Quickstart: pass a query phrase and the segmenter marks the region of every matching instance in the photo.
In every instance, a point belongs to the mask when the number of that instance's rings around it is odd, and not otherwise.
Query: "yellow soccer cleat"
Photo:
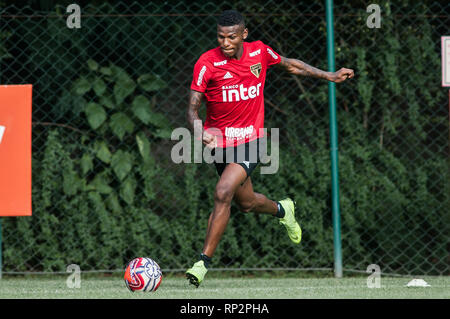
[[[188,269],[186,272],[186,276],[190,283],[191,284],[192,284],[198,288],[198,287],[203,280],[206,273],[207,273],[208,269],[205,267],[203,259],[194,264],[192,268]]]
[[[284,218],[280,218],[280,224],[284,225],[286,229],[291,240],[292,241],[297,244],[301,241],[302,232],[300,226],[295,218],[295,203],[292,199],[288,198],[283,200],[279,201],[280,205],[284,208],[285,214]]]

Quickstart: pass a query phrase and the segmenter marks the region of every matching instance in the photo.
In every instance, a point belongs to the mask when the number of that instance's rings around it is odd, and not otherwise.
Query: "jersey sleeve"
[[[210,68],[206,60],[202,57],[200,57],[200,58],[197,62],[194,67],[193,75],[193,79],[191,83],[191,89],[197,91],[204,93],[206,91],[207,85],[209,81],[211,73]]]
[[[269,67],[273,65],[277,64],[281,62],[281,56],[276,52],[269,46],[265,44],[264,45],[264,53],[266,57],[267,65]]]

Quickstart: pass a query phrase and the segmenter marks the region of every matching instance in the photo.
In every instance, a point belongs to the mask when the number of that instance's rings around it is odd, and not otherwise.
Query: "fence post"
[[[337,129],[336,108],[335,82],[328,82],[329,104],[329,109],[330,117],[329,121],[330,135],[330,150],[331,164],[332,186],[332,216],[333,228],[334,250],[334,271],[335,277],[341,278],[343,274],[342,267],[342,254],[341,245],[340,222],[339,193],[338,149]],[[326,13],[327,35],[327,48],[328,70],[331,72],[335,72],[334,39],[333,14],[333,0],[326,0]]]

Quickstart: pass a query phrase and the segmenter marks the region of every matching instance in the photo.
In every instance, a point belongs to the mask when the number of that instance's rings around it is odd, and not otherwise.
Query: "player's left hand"
[[[342,68],[341,69],[337,71],[332,74],[331,81],[336,83],[340,83],[346,80],[354,77],[354,72],[352,69]]]
[[[209,148],[214,149],[216,146],[217,148],[217,138],[216,136],[209,133],[205,131],[203,131],[203,133],[202,140],[204,145]]]

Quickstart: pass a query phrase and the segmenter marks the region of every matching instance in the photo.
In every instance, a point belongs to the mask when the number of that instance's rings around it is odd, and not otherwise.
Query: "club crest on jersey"
[[[253,74],[258,78],[259,78],[262,68],[262,67],[261,63],[257,63],[257,64],[252,65],[251,64],[250,69],[252,73]]]

